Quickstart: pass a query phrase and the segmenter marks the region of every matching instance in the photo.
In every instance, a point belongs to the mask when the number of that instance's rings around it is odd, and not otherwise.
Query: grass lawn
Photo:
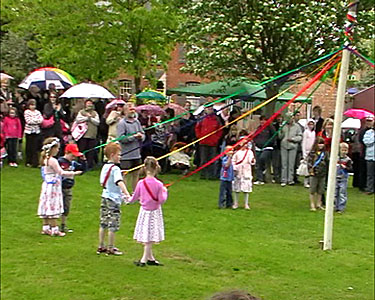
[[[54,238],[40,235],[41,223],[36,214],[41,183],[40,170],[21,167],[15,169],[5,166],[1,172],[1,287],[2,299],[142,299],[207,299],[216,292],[237,288],[245,290],[265,300],[294,299],[342,299],[369,300],[374,299],[374,198],[360,193],[353,188],[349,188],[349,201],[346,214],[336,216],[334,222],[333,251],[327,252],[320,250],[319,241],[323,237],[324,212],[309,212],[308,191],[301,186],[286,187],[270,184],[255,187],[250,197],[251,210],[217,210],[219,181],[203,181],[195,177],[181,181],[169,189],[169,198],[163,208],[167,239],[153,249],[156,256],[166,266],[138,268],[133,265],[133,261],[141,258],[142,248],[132,240],[133,231],[139,208],[138,204],[123,207],[121,228],[116,237],[118,247],[126,253],[120,257],[96,256],[100,198],[99,171],[93,171],[78,178],[73,191],[74,198],[68,223],[75,231],[63,238]],[[160,176],[166,182],[171,182],[177,175]]]

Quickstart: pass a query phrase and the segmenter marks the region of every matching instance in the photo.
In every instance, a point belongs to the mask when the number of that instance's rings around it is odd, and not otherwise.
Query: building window
[[[200,103],[201,97],[190,96],[186,96],[186,101],[189,101],[191,104],[191,109],[193,110],[197,109],[200,105]],[[192,81],[190,81],[185,83],[185,86],[195,86],[200,85],[200,82]]]
[[[120,80],[119,83],[119,91],[120,99],[127,99],[127,95],[133,93],[133,85],[132,80]]]
[[[178,62],[180,63],[184,63],[186,62],[186,58],[185,56],[186,52],[185,48],[181,45],[179,45],[178,48]]]
[[[186,86],[195,86],[200,85],[200,82],[190,81],[188,82],[186,82]]]

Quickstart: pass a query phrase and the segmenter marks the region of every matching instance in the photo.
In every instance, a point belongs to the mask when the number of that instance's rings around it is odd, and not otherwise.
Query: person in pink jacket
[[[155,158],[148,156],[144,162],[146,174],[146,177],[138,182],[134,193],[129,201],[130,203],[139,200],[141,205],[133,237],[136,241],[144,245],[144,250],[142,258],[138,261],[134,262],[136,266],[143,267],[147,265],[156,266],[162,266],[162,264],[153,257],[152,246],[154,243],[158,243],[164,240],[164,224],[161,206],[167,199],[168,193],[162,182],[155,178],[155,177],[160,170],[160,166]]]
[[[17,153],[18,139],[22,138],[22,127],[21,122],[18,116],[15,108],[11,107],[8,114],[3,121],[3,131],[6,141],[6,145],[8,156],[8,162],[11,167],[18,167],[17,160]]]

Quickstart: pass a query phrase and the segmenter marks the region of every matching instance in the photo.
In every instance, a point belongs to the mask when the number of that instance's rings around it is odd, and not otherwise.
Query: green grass
[[[154,248],[155,256],[164,263],[164,267],[137,268],[132,263],[142,255],[142,247],[131,239],[139,207],[138,204],[123,207],[121,228],[116,237],[118,247],[126,253],[120,257],[96,256],[99,205],[101,188],[98,181],[98,170],[77,178],[69,224],[76,231],[63,238],[53,238],[40,235],[41,223],[36,214],[41,183],[40,170],[21,167],[14,169],[5,166],[1,172],[1,289],[2,299],[197,299],[207,299],[216,292],[237,288],[246,290],[265,300],[294,299],[352,299],[359,300],[374,299],[374,199],[349,187],[349,201],[346,213],[335,217],[334,225],[333,250],[328,252],[320,250],[319,243],[323,236],[324,212],[309,213],[307,190],[299,186],[282,188],[277,185],[256,186],[250,197],[252,210],[217,210],[219,181],[202,181],[195,177],[184,180],[171,187],[169,197],[163,209],[166,229],[166,240]],[[176,179],[176,175],[160,176],[166,183]]]

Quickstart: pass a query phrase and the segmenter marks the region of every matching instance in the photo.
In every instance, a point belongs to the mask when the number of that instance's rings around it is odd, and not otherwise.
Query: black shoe
[[[73,229],[66,227],[68,226],[61,225],[61,230],[59,231],[67,233],[72,233],[75,231]]]
[[[150,260],[148,260],[147,263],[147,265],[156,266],[165,266],[163,264],[155,260],[154,261]]]
[[[141,261],[134,261],[134,264],[139,267],[145,267],[146,265],[146,263],[142,263]]]

